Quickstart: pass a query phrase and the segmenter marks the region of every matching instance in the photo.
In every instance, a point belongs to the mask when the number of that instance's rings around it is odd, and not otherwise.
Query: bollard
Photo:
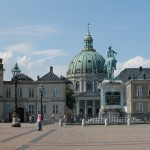
[[[129,117],[127,120],[127,125],[130,126],[131,124],[131,119]]]
[[[105,119],[105,126],[108,126],[108,119]]]
[[[85,123],[85,119],[82,119],[82,126],[83,126],[87,125]]]
[[[59,127],[63,126],[63,122],[61,118],[59,121]]]

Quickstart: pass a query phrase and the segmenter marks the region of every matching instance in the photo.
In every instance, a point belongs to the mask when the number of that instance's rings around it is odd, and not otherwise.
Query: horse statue
[[[107,57],[104,65],[104,69],[108,72],[107,73],[108,78],[114,78],[114,70],[116,70],[116,66],[117,60],[115,58],[115,54],[117,54],[115,51],[111,49],[111,45],[108,49],[109,49],[107,53]]]

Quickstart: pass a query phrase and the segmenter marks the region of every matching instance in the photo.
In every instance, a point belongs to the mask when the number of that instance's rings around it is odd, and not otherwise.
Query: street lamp
[[[42,100],[44,89],[42,82],[39,87],[39,90],[41,94],[41,109],[42,121],[43,119],[43,109]]]
[[[21,127],[21,126],[18,113],[17,100],[17,84],[18,76],[20,75],[21,71],[18,66],[16,62],[15,66],[11,71],[13,75],[13,80],[15,84],[15,107],[12,117],[13,117],[13,121],[11,125],[13,127]]]

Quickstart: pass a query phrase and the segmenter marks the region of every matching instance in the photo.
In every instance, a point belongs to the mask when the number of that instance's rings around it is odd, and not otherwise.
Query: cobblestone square
[[[44,149],[53,150],[91,150],[95,150],[97,149],[104,150],[150,150],[150,135],[149,133],[150,129],[150,124],[138,124],[129,126],[125,125],[112,125],[108,126],[100,125],[88,125],[84,127],[77,125],[66,125],[59,127],[57,123],[55,124],[43,125],[43,131],[38,131],[36,124],[22,123],[20,128],[11,127],[11,124],[7,123],[0,123],[0,149],[7,150],[46,150]]]

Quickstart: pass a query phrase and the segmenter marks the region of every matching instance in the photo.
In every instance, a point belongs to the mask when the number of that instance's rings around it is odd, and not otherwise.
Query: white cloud
[[[30,38],[34,37],[38,38],[48,36],[54,35],[58,35],[60,32],[57,26],[55,25],[25,25],[27,26],[23,25],[15,25],[17,26],[9,27],[1,27],[0,30],[0,38],[10,38],[23,37],[21,38],[30,37]]]
[[[62,56],[64,56],[69,55],[62,50],[60,49],[49,49],[51,50],[46,50],[36,51],[32,53],[38,55],[43,55],[47,56],[51,58]]]
[[[17,62],[24,67],[24,68],[31,69],[30,65],[31,67],[31,57],[24,56],[20,58]]]
[[[1,51],[0,56],[3,60],[5,70],[5,74],[4,79],[10,80],[11,76],[11,70],[14,66],[17,61],[18,65],[22,72],[23,73],[29,76],[34,79],[36,79],[37,75],[43,75],[48,71],[47,68],[47,64],[50,63],[51,60],[56,58],[59,57],[63,57],[68,55],[64,50],[58,49],[40,50],[35,50],[34,46],[32,44],[28,43],[20,43],[18,44],[10,45],[4,48],[2,48],[4,52],[2,52]],[[64,71],[63,69],[62,71]]]
[[[120,72],[126,68],[139,68],[141,66],[144,68],[150,68],[150,59],[147,59],[141,56],[137,56],[133,58],[128,60],[129,61],[123,62],[121,62],[117,63],[117,70],[114,71],[116,77]]]
[[[4,48],[6,52],[7,51],[10,51],[19,53],[23,53],[32,52],[33,50],[33,46],[29,43],[18,43],[20,44],[16,44],[8,46]]]
[[[3,60],[3,62],[6,62],[10,60],[13,56],[12,52],[11,51],[7,51],[5,52],[1,52],[0,54],[0,58],[4,59]]]

